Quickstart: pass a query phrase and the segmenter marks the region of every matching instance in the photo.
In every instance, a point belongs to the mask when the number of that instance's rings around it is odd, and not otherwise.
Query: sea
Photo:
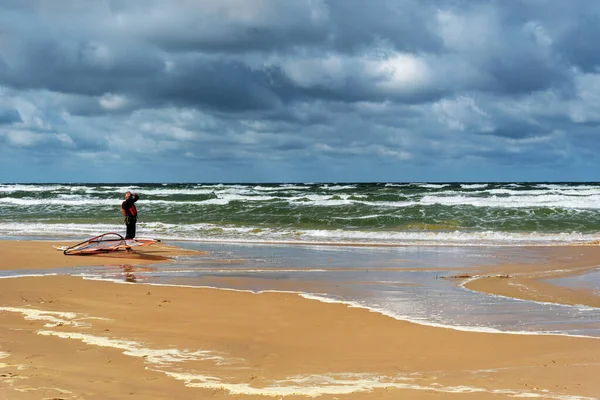
[[[109,231],[124,231],[120,206],[125,191],[130,190],[141,195],[137,205],[139,213],[138,234],[162,239],[220,242],[361,244],[493,246],[508,245],[538,245],[585,242],[597,239],[600,228],[600,183],[310,183],[254,184],[60,184],[0,184],[0,236],[40,236],[83,237]]]
[[[204,250],[205,256],[181,256],[174,262],[141,269],[127,264],[46,271],[11,271],[10,266],[0,273],[0,279],[25,275],[66,274],[130,284],[177,285],[251,291],[290,291],[322,302],[340,302],[415,323],[461,330],[521,334],[543,334],[600,337],[600,308],[536,302],[472,292],[448,277],[459,273],[468,274],[478,267],[514,262],[522,264],[543,262],[545,247],[589,243],[600,239],[600,183],[523,182],[441,183],[389,183],[151,183],[128,184],[106,183],[0,184],[0,240],[31,239],[54,241],[78,241],[107,232],[125,233],[120,207],[125,190],[138,193],[138,236],[157,239],[189,249]],[[598,269],[580,277],[556,280],[554,284],[600,291],[600,262]]]

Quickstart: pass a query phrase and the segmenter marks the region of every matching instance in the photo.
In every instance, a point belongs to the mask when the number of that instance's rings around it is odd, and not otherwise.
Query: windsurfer
[[[133,239],[136,234],[137,210],[135,204],[138,201],[139,197],[136,193],[132,193],[129,191],[127,191],[124,196],[125,200],[122,202],[121,209],[124,216],[126,227],[126,235],[125,239]]]

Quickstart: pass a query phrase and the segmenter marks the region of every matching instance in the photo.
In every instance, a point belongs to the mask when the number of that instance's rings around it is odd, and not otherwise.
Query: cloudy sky
[[[176,0],[119,0],[89,1],[67,0],[2,0],[0,7],[0,182],[185,182],[462,181],[600,181],[600,2],[585,0]]]

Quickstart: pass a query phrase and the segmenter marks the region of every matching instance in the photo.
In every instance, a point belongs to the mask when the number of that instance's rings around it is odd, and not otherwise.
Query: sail
[[[145,246],[153,244],[159,241],[154,239],[126,239],[118,233],[109,232],[92,238],[72,246],[68,246],[54,247],[63,251],[65,255],[78,255],[95,254],[111,252],[122,250],[128,250],[132,247],[137,246]]]

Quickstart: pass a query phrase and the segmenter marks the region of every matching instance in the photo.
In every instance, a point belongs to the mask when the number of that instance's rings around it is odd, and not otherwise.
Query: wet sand
[[[197,399],[202,398],[247,399],[273,398],[302,399],[314,397],[322,399],[497,399],[517,396],[556,399],[598,398],[600,394],[600,340],[554,336],[475,333],[412,324],[361,309],[310,300],[293,293],[253,293],[223,290],[110,283],[65,276],[0,278],[0,399]],[[549,249],[547,264],[527,265],[529,275],[522,275],[523,266],[504,266],[476,272],[482,279],[470,279],[469,287],[509,296],[510,281],[527,288],[518,295],[525,297],[537,293],[563,300],[561,289],[545,283],[538,287],[533,284],[549,274],[579,273],[593,268],[599,249],[592,247]],[[61,255],[47,242],[1,241],[2,269],[29,269],[84,265],[129,264],[133,271],[149,263],[164,262],[181,250],[161,244],[129,254],[78,257]]]
[[[466,288],[486,293],[495,294],[521,299],[573,305],[584,305],[594,307],[600,307],[600,297],[590,289],[561,287],[552,284],[547,280],[582,275],[600,269],[600,246],[566,246],[564,247],[548,247],[541,250],[547,254],[547,262],[534,264],[517,264],[507,265],[491,268],[479,272],[477,276],[469,276],[464,278]]]

